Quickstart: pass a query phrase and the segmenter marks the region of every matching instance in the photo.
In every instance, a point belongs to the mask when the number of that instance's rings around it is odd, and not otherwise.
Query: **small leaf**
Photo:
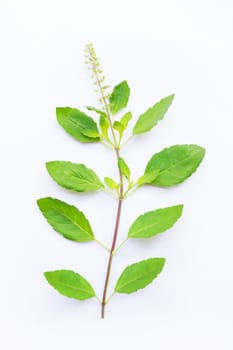
[[[148,238],[163,232],[171,228],[180,217],[182,215],[183,205],[177,205],[175,206],[163,208],[148,212],[138,217],[131,226],[128,233],[128,237],[133,238]]]
[[[95,239],[92,229],[87,219],[84,214],[75,207],[55,198],[48,197],[46,198],[42,198],[37,200],[39,208],[44,216],[52,227],[56,231],[62,235],[66,238],[74,241],[81,242],[91,241]]]
[[[113,124],[113,128],[119,132],[120,136],[122,136],[124,129],[123,123],[122,125],[121,122],[117,121],[116,120]]]
[[[110,97],[110,109],[112,114],[115,114],[125,107],[127,105],[130,93],[130,89],[127,82],[125,81],[121,82],[121,83],[114,87],[113,91]]]
[[[128,112],[124,114],[120,120],[120,123],[123,125],[124,129],[124,131],[127,127],[129,122],[132,118],[132,113],[130,112]]]
[[[109,139],[108,134],[109,124],[108,120],[104,115],[100,115],[100,117],[99,122],[101,131],[103,135],[107,140]]]
[[[78,164],[65,161],[52,161],[46,163],[46,167],[51,177],[61,186],[65,188],[79,192],[84,192],[95,191],[99,189],[103,188],[103,185],[98,177],[93,170],[89,169],[83,164]]]
[[[165,262],[165,258],[149,258],[151,259],[144,260],[133,264],[125,268],[118,280],[115,287],[115,292],[129,294],[134,292],[145,287],[152,282],[163,269]]]
[[[139,118],[133,129],[133,135],[144,133],[149,131],[156,125],[159,120],[163,119],[164,116],[171,104],[174,98],[174,94],[173,94],[162,99],[152,107],[147,110],[146,112],[139,116]]]
[[[151,182],[155,180],[155,179],[158,175],[159,174],[159,170],[155,170],[148,172],[140,177],[138,178],[137,183],[140,186],[146,184],[151,184]]]
[[[146,167],[144,175],[148,174],[156,170],[159,170],[159,174],[150,182],[153,185],[168,187],[178,184],[182,182],[190,176],[197,168],[200,164],[203,158],[205,153],[205,149],[197,145],[176,145],[164,149],[160,152],[153,155]]]
[[[128,166],[124,160],[123,158],[119,157],[118,162],[118,166],[120,171],[127,179],[128,181],[130,178],[130,170]]]
[[[56,110],[57,119],[59,123],[64,129],[65,131],[76,139],[82,142],[98,142],[100,138],[99,132],[96,124],[93,119],[77,109],[68,107],[63,108],[59,107]]]
[[[82,300],[89,299],[95,296],[95,292],[89,282],[83,277],[81,275],[70,270],[58,270],[54,271],[45,272],[44,275],[48,283],[53,287],[61,294],[67,297],[75,299]]]
[[[103,111],[94,107],[90,106],[86,106],[86,107],[89,111],[93,111],[100,115],[102,115],[106,117],[106,113]]]
[[[117,190],[119,186],[120,185],[116,183],[113,179],[109,177],[105,177],[104,180],[106,184],[109,188],[113,190]]]

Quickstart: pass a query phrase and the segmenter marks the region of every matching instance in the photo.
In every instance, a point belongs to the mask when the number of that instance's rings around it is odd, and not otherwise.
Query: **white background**
[[[29,1],[1,1],[0,11],[1,59],[0,70],[1,120],[0,137],[1,161],[1,225],[0,258],[1,283],[0,292],[0,344],[2,349],[134,349],[225,350],[232,349],[233,280],[232,275],[233,258],[232,205],[233,87],[232,4],[231,0],[193,1],[103,1]],[[167,116],[152,132],[135,138],[123,149],[122,154],[131,166],[134,178],[141,175],[150,156],[164,147],[179,143],[197,143],[207,148],[206,158],[196,173],[182,185],[170,189],[142,188],[125,202],[118,243],[125,237],[128,227],[139,214],[160,207],[181,203],[185,205],[183,216],[174,228],[162,235],[147,241],[129,241],[115,258],[109,292],[123,268],[130,263],[152,256],[164,256],[167,260],[164,271],[153,284],[142,291],[128,296],[115,296],[106,308],[106,320],[100,320],[100,305],[94,300],[79,302],[60,296],[44,280],[43,271],[64,268],[74,269],[90,280],[99,296],[102,291],[107,259],[107,253],[94,243],[78,244],[65,240],[49,227],[36,207],[36,199],[45,196],[53,196],[74,204],[87,214],[97,237],[110,246],[117,201],[102,192],[85,196],[67,192],[51,181],[43,164],[49,160],[67,160],[84,163],[94,169],[100,177],[117,175],[114,154],[103,146],[80,144],[67,135],[57,124],[55,118],[55,106],[81,107],[96,104],[96,97],[83,56],[84,46],[88,40],[93,41],[103,64],[109,83],[113,86],[126,78],[131,88],[130,108],[136,117],[160,98],[175,92],[176,97]]]

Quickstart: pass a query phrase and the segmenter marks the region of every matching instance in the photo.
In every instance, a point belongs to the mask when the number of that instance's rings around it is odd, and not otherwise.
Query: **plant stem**
[[[117,238],[120,221],[122,207],[123,197],[123,190],[124,192],[123,185],[123,177],[119,169],[120,185],[120,191],[119,195],[117,212],[116,217],[114,233],[111,248],[110,250],[108,263],[104,286],[103,294],[102,298],[101,317],[103,319],[105,315],[105,309],[107,292],[110,274],[111,270],[113,255],[115,249]],[[117,149],[116,147],[116,152],[117,160],[118,160],[120,156],[118,147]]]
[[[102,74],[102,70],[100,69],[100,65],[94,49],[92,44],[88,44],[86,48],[87,52],[86,59],[87,57],[87,62],[90,66],[95,80],[94,84],[97,86],[101,97],[100,101],[101,101],[107,116],[108,121],[112,136],[112,140],[110,142],[116,152],[117,164],[120,157],[119,150],[120,150],[121,136],[118,141],[114,130],[112,121],[111,116],[111,112],[109,104],[109,95],[105,95],[105,91],[108,86],[103,86],[103,82],[105,78]],[[101,305],[101,317],[104,318],[106,301],[107,292],[110,275],[113,256],[116,244],[121,214],[123,198],[124,198],[124,191],[123,176],[119,168],[120,187],[118,194],[118,206],[117,211],[114,231],[111,248],[110,247],[109,257],[106,274],[103,293]]]

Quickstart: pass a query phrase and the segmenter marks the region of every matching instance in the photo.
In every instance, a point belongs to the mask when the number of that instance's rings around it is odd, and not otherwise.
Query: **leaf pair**
[[[89,116],[85,113],[81,111],[76,108],[66,107],[57,107],[56,110],[57,121],[63,128],[66,132],[77,140],[81,142],[87,143],[91,143],[100,141],[101,135],[98,129],[96,122]],[[114,88],[112,93],[110,97],[110,109],[113,115],[115,114],[125,107],[126,107],[128,100],[130,92],[129,86],[125,80]],[[108,140],[108,134],[109,122],[107,118],[106,113],[94,107],[88,106],[87,109],[91,111],[94,111],[99,114],[100,118],[99,125],[103,136]],[[114,127],[121,134],[126,127],[129,121],[132,117],[131,113],[126,113],[122,118],[120,122],[115,122]]]
[[[144,113],[140,115],[133,129],[133,135],[144,133],[149,131],[157,124],[159,120],[163,119],[164,116],[172,103],[174,97],[174,93],[162,99],[156,103]],[[122,109],[126,107],[129,99],[130,91],[127,81],[123,81],[114,88],[113,92],[110,97],[110,110],[113,115],[117,113]],[[126,128],[129,122],[132,118],[132,114],[128,111],[121,119],[120,121],[115,121],[113,125],[114,129],[118,131],[121,137],[123,132]]]
[[[89,116],[76,108],[66,107],[58,107],[56,110],[57,119],[59,123],[64,129],[65,131],[77,140],[81,142],[88,143],[98,142],[102,136],[106,139],[109,140],[108,134],[109,122],[106,113],[94,107],[88,106],[87,109],[98,113],[100,117],[99,124],[102,135],[99,132],[96,122]],[[133,135],[144,133],[149,131],[156,125],[158,121],[162,119],[170,106],[174,98],[174,94],[164,98],[154,105],[141,115],[139,117],[133,129]],[[115,86],[109,100],[110,104],[109,105],[111,113],[114,115],[127,106],[130,94],[130,89],[126,80]],[[123,133],[127,127],[129,122],[132,118],[131,112],[126,112],[120,120],[113,123],[113,127],[119,134],[121,140]]]
[[[118,160],[118,168],[121,174],[130,182],[130,175],[131,173],[129,168],[127,164],[123,158],[121,157],[119,157]],[[104,180],[106,185],[112,190],[118,191],[117,192],[119,196],[118,190],[120,186],[120,183],[117,184],[113,179],[109,177],[105,177]]]
[[[163,269],[165,262],[165,258],[151,258],[131,265],[125,268],[121,274],[116,284],[115,288],[115,292],[120,293],[124,293],[129,294],[134,292],[145,287],[153,281]],[[54,271],[44,272],[45,277],[49,284],[55,288],[59,293],[70,298],[81,300],[89,299],[96,296],[94,289],[91,285],[84,277],[77,273],[70,270],[58,270]]]
[[[57,232],[68,239],[79,242],[85,242],[95,240],[94,233],[88,220],[83,213],[74,206],[57,199],[49,197],[42,198],[37,201],[40,210],[48,222],[53,228]],[[159,209],[145,213],[137,218],[130,227],[128,233],[128,238],[148,238],[163,232],[172,227],[182,214],[183,205],[175,205],[177,206],[168,207]]]

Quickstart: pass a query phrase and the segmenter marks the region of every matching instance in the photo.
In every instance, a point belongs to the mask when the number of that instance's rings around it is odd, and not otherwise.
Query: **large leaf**
[[[159,170],[155,170],[148,172],[143,175],[140,177],[139,177],[137,181],[137,185],[141,186],[142,185],[147,184],[151,184],[151,182],[155,180],[155,179],[159,174]]]
[[[95,292],[89,282],[83,277],[81,275],[70,270],[58,270],[54,271],[45,272],[44,275],[49,284],[55,288],[59,293],[67,297],[80,300],[83,300],[91,298],[95,296]]]
[[[68,107],[63,108],[61,107],[56,108],[56,113],[57,119],[59,123],[65,130],[65,131],[76,139],[82,142],[87,142],[87,143],[99,141],[100,137],[98,129],[96,124],[94,120],[90,117],[77,109]]]
[[[174,94],[161,99],[158,103],[157,103],[146,111],[146,112],[139,116],[139,118],[133,129],[133,135],[144,133],[149,131],[156,125],[159,120],[163,119],[164,116],[171,104],[174,98]]]
[[[151,184],[159,186],[166,186],[164,187],[172,186],[178,184],[182,182],[190,176],[197,168],[201,162],[205,154],[205,149],[197,145],[176,145],[165,149],[158,153],[154,154],[148,163],[145,170],[145,175],[157,170],[159,171],[159,174],[155,176],[155,178],[151,180]]]
[[[145,287],[153,281],[162,270],[164,266],[165,262],[165,258],[149,258],[151,259],[144,260],[126,267],[120,276],[117,282],[115,287],[115,291],[119,293],[125,293],[129,294],[134,292]]]
[[[172,227],[175,223],[180,217],[182,215],[183,205],[178,205],[159,209],[153,211],[147,212],[136,219],[131,226],[128,233],[128,237],[133,238],[148,238],[163,232]]]
[[[37,200],[39,208],[48,222],[53,228],[56,231],[62,235],[66,238],[79,242],[84,242],[94,240],[94,235],[91,227],[87,219],[84,214],[75,207],[55,198],[48,197],[46,198],[42,198]]]
[[[98,177],[93,170],[89,169],[83,164],[77,164],[65,161],[52,161],[46,163],[46,167],[51,177],[61,186],[65,188],[73,190],[79,192],[84,192],[95,191],[103,187],[103,185]]]
[[[112,114],[115,114],[125,107],[127,106],[128,101],[130,93],[130,89],[128,85],[127,81],[124,81],[114,87],[113,91],[110,97],[110,109]]]

